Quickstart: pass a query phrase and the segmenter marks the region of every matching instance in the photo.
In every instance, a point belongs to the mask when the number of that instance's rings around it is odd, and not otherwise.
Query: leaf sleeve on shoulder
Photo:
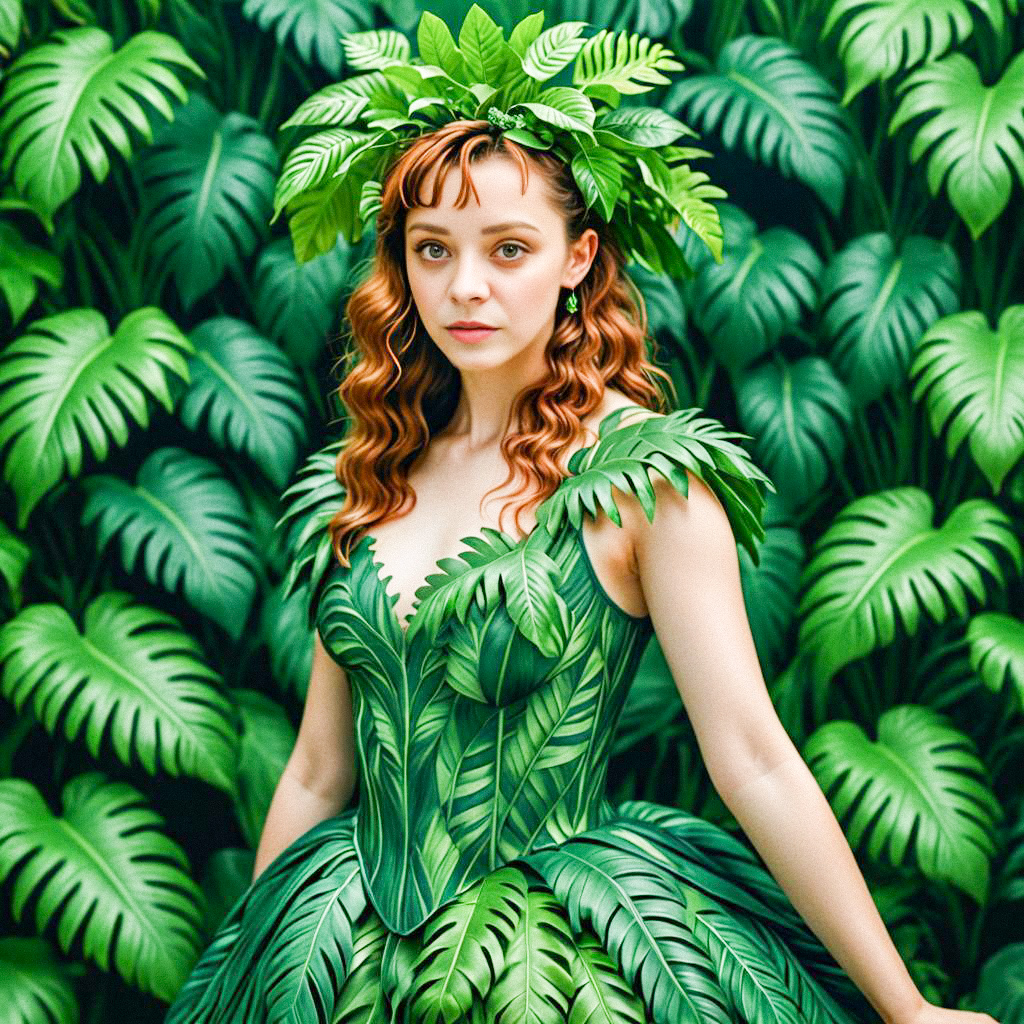
[[[613,488],[637,495],[649,522],[654,517],[655,497],[652,472],[666,478],[684,498],[688,493],[687,469],[702,480],[715,494],[724,507],[738,543],[746,547],[756,565],[758,561],[757,545],[765,536],[763,521],[766,491],[776,492],[774,484],[737,442],[750,436],[726,429],[717,419],[699,415],[703,411],[695,407],[647,417],[616,427],[617,417],[610,417],[603,423],[597,443],[576,453],[569,463],[571,475],[537,509],[537,519],[550,534],[567,518],[578,529],[585,509],[594,517],[600,507],[616,525],[622,526],[621,515],[613,495]]]

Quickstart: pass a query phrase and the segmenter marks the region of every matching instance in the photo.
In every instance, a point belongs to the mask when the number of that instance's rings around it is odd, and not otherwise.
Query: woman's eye
[[[433,242],[427,242],[417,247],[417,251],[422,253],[427,249],[441,249],[445,248],[439,243]]]
[[[426,254],[429,261],[435,261],[441,258],[445,250],[444,246],[437,242],[427,241],[415,247],[418,253]],[[526,248],[519,243],[507,242],[498,247],[508,261],[516,260]],[[509,249],[514,250],[510,255]]]

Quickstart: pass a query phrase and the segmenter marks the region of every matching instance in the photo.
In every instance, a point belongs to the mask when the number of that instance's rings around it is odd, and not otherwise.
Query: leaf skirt
[[[618,805],[610,821],[559,844],[536,849],[488,873],[437,909],[408,936],[392,932],[374,910],[364,887],[353,839],[356,809],[350,809],[315,826],[284,850],[234,903],[170,1008],[164,1024],[654,1024],[866,1024],[878,1018],[796,912],[777,883],[747,848],[719,827],[690,814],[652,802],[633,800]]]

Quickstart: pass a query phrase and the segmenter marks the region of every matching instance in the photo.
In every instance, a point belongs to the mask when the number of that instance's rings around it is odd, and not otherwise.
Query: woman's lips
[[[475,342],[480,341],[490,336],[497,328],[454,328],[447,328],[451,334],[461,341],[466,342]]]

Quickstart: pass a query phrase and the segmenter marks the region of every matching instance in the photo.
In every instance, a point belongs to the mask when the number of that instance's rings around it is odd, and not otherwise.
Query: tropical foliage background
[[[247,884],[267,804],[296,734],[311,658],[302,590],[286,598],[282,585],[295,539],[276,529],[284,491],[308,455],[334,437],[341,413],[329,395],[342,351],[341,309],[372,248],[369,239],[298,253],[286,218],[272,219],[276,181],[304,126],[281,127],[304,99],[350,72],[342,33],[394,28],[415,38],[418,0],[0,0],[0,667],[0,1022],[158,1021],[227,908]],[[687,69],[638,99],[692,124],[710,155],[699,164],[729,195],[718,206],[726,241],[721,263],[683,226],[676,237],[696,273],[684,281],[630,266],[645,295],[659,360],[673,374],[679,407],[698,405],[751,437],[747,447],[776,483],[758,567],[740,550],[750,622],[777,710],[830,798],[913,975],[929,999],[1024,1022],[1024,592],[1020,538],[1024,506],[1024,17],[1013,0],[563,0],[545,5],[546,25],[569,19],[662,41]],[[655,798],[736,828],[710,786],[660,651],[652,644],[634,687],[613,761],[612,798]],[[532,9],[525,0],[480,4],[507,32]],[[456,32],[470,4],[443,0],[430,6]]]

